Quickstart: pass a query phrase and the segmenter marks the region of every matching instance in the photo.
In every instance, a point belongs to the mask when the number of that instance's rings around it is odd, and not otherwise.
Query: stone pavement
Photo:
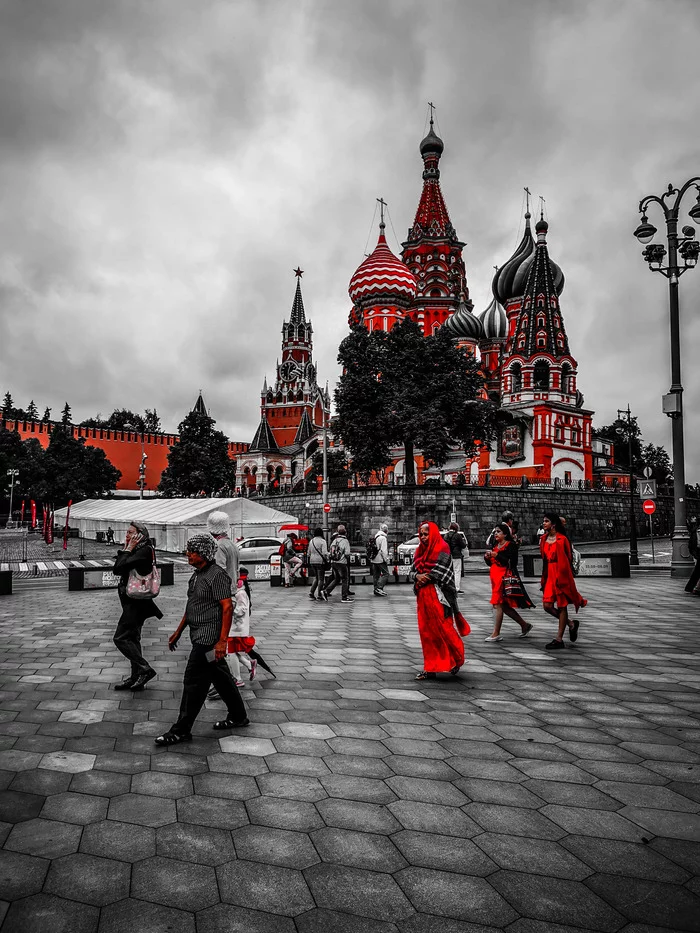
[[[661,578],[579,581],[591,604],[584,612],[578,644],[553,655],[543,650],[554,621],[533,609],[534,637],[519,641],[512,627],[501,644],[484,644],[490,625],[487,578],[469,577],[463,605],[474,631],[466,643],[469,661],[459,678],[417,683],[412,676],[422,666],[410,587],[391,587],[384,601],[360,585],[353,605],[310,603],[306,591],[254,587],[254,631],[279,678],[262,677],[244,691],[252,726],[224,738],[210,730],[223,708],[213,703],[201,715],[193,743],[160,750],[152,743],[176,715],[186,649],[170,655],[165,643],[183,608],[184,578],[162,597],[163,625],[146,628],[145,649],[160,673],[144,693],[124,696],[109,689],[127,668],[110,641],[118,611],[115,591],[77,593],[37,586],[0,601],[0,912],[2,933],[214,933],[218,931],[325,933],[576,933],[665,933],[700,930],[700,741],[699,600],[684,596],[677,581]]]

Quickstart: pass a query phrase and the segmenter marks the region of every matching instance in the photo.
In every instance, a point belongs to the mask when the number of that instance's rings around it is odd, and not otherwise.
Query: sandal
[[[578,636],[578,632],[580,621],[576,618],[569,626],[569,638],[572,643],[576,641]]]
[[[435,679],[437,674],[433,672],[421,671],[416,675],[415,679],[418,680]]]
[[[187,742],[192,740],[192,734],[188,733],[189,734],[180,735],[170,731],[158,737],[154,740],[155,744],[161,746],[167,746],[183,742]]]
[[[226,730],[234,728],[244,727],[249,726],[250,722],[247,718],[239,722],[228,719],[215,722],[212,727],[215,730]]]
[[[452,668],[451,668],[449,672],[451,675],[456,677],[460,671],[461,665],[456,665]]]

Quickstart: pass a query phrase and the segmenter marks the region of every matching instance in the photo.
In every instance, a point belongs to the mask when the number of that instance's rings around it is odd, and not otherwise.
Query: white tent
[[[159,549],[171,552],[182,553],[188,538],[192,535],[206,530],[207,515],[215,511],[224,511],[229,517],[231,539],[257,535],[276,536],[280,525],[298,522],[296,516],[263,505],[252,499],[240,498],[164,498],[139,500],[89,499],[72,505],[69,520],[70,527],[79,529],[82,537],[95,540],[98,532],[106,532],[109,526],[113,529],[116,541],[123,542],[128,525],[135,520],[142,522],[147,526]],[[55,511],[56,525],[65,524],[66,508]]]

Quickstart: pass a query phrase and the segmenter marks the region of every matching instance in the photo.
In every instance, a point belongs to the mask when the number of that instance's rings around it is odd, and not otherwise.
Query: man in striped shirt
[[[188,540],[186,547],[187,558],[194,571],[188,585],[188,599],[184,615],[177,629],[169,638],[169,649],[174,652],[185,627],[188,627],[192,646],[184,677],[183,690],[178,720],[169,731],[155,739],[156,745],[169,745],[192,740],[191,729],[204,703],[212,682],[227,707],[227,718],[214,724],[213,729],[222,730],[249,725],[245,707],[226,662],[227,641],[233,613],[232,603],[231,580],[226,572],[214,562],[218,544],[209,533],[195,535]]]

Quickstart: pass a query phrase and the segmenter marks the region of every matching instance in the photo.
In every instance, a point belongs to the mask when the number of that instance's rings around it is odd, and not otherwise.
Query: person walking
[[[293,587],[296,574],[303,565],[303,560],[295,550],[294,543],[298,538],[293,532],[289,532],[286,537],[281,547],[280,551],[284,568],[284,587]]]
[[[470,633],[470,627],[458,608],[452,563],[448,546],[441,536],[438,526],[433,521],[420,524],[418,533],[419,543],[414,556],[412,575],[417,604],[417,620],[424,661],[424,669],[416,675],[416,680],[434,679],[441,671],[455,676],[464,663],[464,646],[460,636],[465,637]]]
[[[375,596],[384,597],[387,595],[384,591],[385,586],[389,579],[388,564],[389,559],[388,544],[388,525],[385,523],[381,523],[379,532],[374,537],[374,546],[375,554],[371,558],[371,565],[374,587],[373,591]]]
[[[449,547],[455,579],[455,587],[458,594],[462,594],[461,585],[461,579],[464,553],[466,550],[466,557],[469,557],[468,543],[465,535],[460,529],[459,525],[456,521],[450,523],[448,532],[445,536],[445,540]]]
[[[239,549],[229,536],[229,517],[224,511],[217,511],[210,514],[207,519],[207,529],[217,542],[217,550],[214,561],[227,572],[234,586],[239,578]]]
[[[488,565],[492,589],[491,604],[494,608],[494,625],[491,635],[486,637],[485,642],[498,642],[502,640],[501,630],[504,614],[518,623],[521,629],[520,637],[526,637],[533,628],[532,624],[525,621],[517,610],[523,608],[532,608],[534,605],[526,591],[518,572],[518,546],[513,538],[511,528],[505,521],[494,528],[494,547],[486,552],[485,560]]]
[[[522,538],[519,534],[519,523],[514,517],[514,513],[509,510],[502,511],[501,519],[499,525],[504,523],[509,526],[511,538],[518,548],[522,545]],[[496,525],[488,537],[486,543],[487,548],[492,549],[495,545],[495,535],[496,529],[500,526]],[[537,533],[539,537],[540,532]]]
[[[695,560],[695,566],[685,587],[685,592],[695,596],[700,596],[700,548],[698,540],[698,518],[694,516],[688,520],[689,540],[689,551],[691,555]]]
[[[106,534],[106,544],[114,544],[114,530],[109,525]]]
[[[310,571],[313,575],[313,579],[309,599],[327,601],[325,590],[325,576],[329,561],[329,552],[321,527],[313,530],[313,536],[308,546],[307,557]]]
[[[226,730],[249,725],[245,706],[225,660],[233,612],[230,577],[215,561],[217,543],[209,533],[192,536],[187,542],[186,551],[188,562],[194,569],[188,585],[188,596],[185,612],[179,625],[168,641],[169,650],[175,651],[185,628],[189,629],[191,650],[183,680],[183,692],[177,721],[167,732],[155,739],[155,744],[165,746],[192,740],[192,726],[204,704],[209,688],[213,684],[227,708],[227,718],[213,724],[214,730]]]
[[[572,549],[560,517],[555,513],[545,513],[542,525],[544,532],[540,540],[540,550],[543,561],[543,572],[541,582],[544,611],[558,619],[558,629],[556,637],[544,647],[549,650],[563,649],[563,635],[568,626],[570,642],[575,642],[578,636],[579,620],[570,621],[568,615],[568,606],[572,603],[576,612],[587,605],[587,601],[578,592],[572,570]]]
[[[155,552],[150,543],[150,536],[147,528],[142,522],[132,521],[127,531],[124,548],[118,551],[112,571],[119,579],[117,590],[122,610],[113,638],[114,644],[130,663],[131,669],[129,675],[113,686],[115,690],[127,690],[140,691],[156,676],[156,672],[144,658],[141,649],[141,631],[146,620],[150,618],[163,619],[163,614],[153,599],[134,599],[127,595],[128,580],[132,570],[144,577],[152,572],[155,560]]]
[[[331,582],[325,588],[326,597],[332,593],[336,585],[341,584],[341,602],[351,602],[355,600],[350,591],[350,559],[351,549],[345,525],[341,524],[337,526],[337,532],[332,541],[329,553],[333,575]]]

